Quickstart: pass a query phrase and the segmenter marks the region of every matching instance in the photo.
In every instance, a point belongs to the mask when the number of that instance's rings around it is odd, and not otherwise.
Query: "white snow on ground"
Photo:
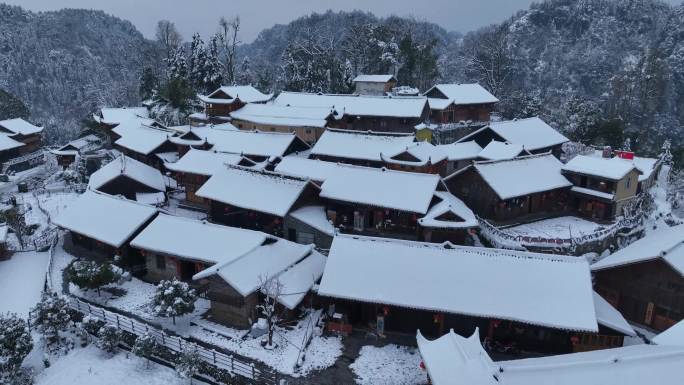
[[[36,233],[37,234],[47,229],[47,218],[40,209],[39,205],[49,213],[52,218],[56,217],[63,210],[79,195],[71,191],[64,193],[49,193],[38,195],[37,197],[30,193],[21,194],[22,201],[24,202],[25,216],[25,221],[26,225],[37,224],[40,226]]]
[[[62,293],[63,277],[63,270],[67,268],[70,263],[76,258],[63,250],[63,238],[60,238],[59,243],[55,249],[55,253],[52,260],[52,266],[50,274],[52,285],[53,290]]]
[[[581,218],[570,216],[563,217],[553,218],[507,228],[506,231],[522,236],[552,238],[558,238],[563,239],[579,237],[586,234],[593,234],[601,225]]]
[[[48,252],[17,252],[8,261],[0,261],[0,313],[11,312],[17,313],[22,317],[27,318],[30,310],[40,299],[41,293],[43,288],[48,259]]]
[[[295,367],[308,323],[308,316],[301,320],[290,330],[281,327],[277,328],[274,334],[274,342],[278,347],[271,350],[264,349],[260,343],[263,337],[255,338],[248,337],[243,340],[246,331],[231,328],[204,320],[196,320],[196,325],[191,328],[191,336],[200,340],[220,346],[237,353],[260,361],[282,373],[297,376],[305,375],[314,370],[319,370],[332,366],[341,354],[343,348],[341,339],[337,337],[324,337],[314,333],[311,343],[305,350],[305,360],[302,366],[295,371]]]
[[[88,384],[107,385],[187,385],[189,380],[179,378],[174,370],[154,363],[150,363],[150,368],[146,369],[144,360],[131,354],[121,352],[111,357],[106,353],[93,346],[76,349],[54,361],[51,366],[36,377],[36,385],[84,385]],[[204,384],[199,381],[192,381],[196,384]]]
[[[360,352],[360,356],[349,366],[357,377],[357,384],[364,385],[410,385],[427,384],[427,376],[425,371],[420,368],[421,357],[416,348],[394,345],[390,344],[383,347],[363,346]]]

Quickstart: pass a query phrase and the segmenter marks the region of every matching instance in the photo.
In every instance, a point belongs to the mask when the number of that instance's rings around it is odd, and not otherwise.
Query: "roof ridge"
[[[411,133],[387,132],[368,130],[362,130],[364,131],[358,130],[349,129],[333,128],[326,128],[326,132],[331,131],[329,132],[347,133],[351,134],[377,136],[400,137],[415,137],[415,134]]]
[[[538,154],[525,155],[509,159],[492,160],[478,161],[474,161],[473,164],[477,166],[478,165],[487,165],[491,164],[508,162],[519,161],[536,158],[540,158],[549,156],[553,156],[552,151],[542,153]]]

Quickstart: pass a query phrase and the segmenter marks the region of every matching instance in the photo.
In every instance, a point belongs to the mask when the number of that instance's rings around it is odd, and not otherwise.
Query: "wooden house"
[[[16,141],[25,144],[19,148],[19,155],[23,155],[35,152],[42,148],[42,137],[43,127],[35,126],[19,117],[14,119],[4,120],[0,121],[0,132],[8,136]]]
[[[71,141],[56,149],[49,151],[55,155],[58,165],[65,169],[75,162],[78,156],[83,153],[94,150],[102,145],[102,141],[97,135],[90,134]]]
[[[391,92],[393,88],[397,86],[397,80],[394,76],[389,74],[383,75],[366,75],[362,74],[354,78],[353,81],[355,88],[355,93],[362,95],[385,95]]]
[[[146,265],[146,280],[156,282],[175,278],[190,283],[205,298],[211,301],[210,320],[237,327],[248,328],[260,316],[256,307],[260,302],[260,288],[266,279],[276,279],[283,287],[283,295],[277,299],[285,311],[294,311],[321,276],[326,258],[309,246],[301,245],[260,232],[218,225],[190,219],[161,214],[130,243],[144,256]]]
[[[522,145],[509,143],[507,142],[492,141],[484,147],[477,156],[477,160],[482,160],[486,161],[495,160],[506,160],[526,155],[530,155],[530,153],[525,150]]]
[[[448,144],[442,144],[435,146],[443,153],[444,153],[447,159],[446,168],[443,175],[447,176],[472,164],[473,160],[478,160],[479,156],[483,149],[475,141],[467,141],[465,142],[459,142]]]
[[[609,302],[614,306],[630,321],[661,332],[684,319],[684,224],[678,226],[654,230],[641,239],[597,262],[591,266],[594,276],[596,290]]]
[[[333,242],[317,294],[353,327],[377,329],[381,334],[394,332],[409,333],[418,330],[425,335],[440,336],[450,329],[466,334],[478,327],[486,331],[490,339],[504,343],[514,342],[522,350],[555,353],[573,351],[573,338],[582,333],[598,334],[601,322],[628,329],[631,335],[635,334],[616,310],[607,318],[597,316],[588,262],[580,258],[508,250],[427,243],[347,235],[337,235]]]
[[[395,153],[381,154],[381,158],[384,162],[384,166],[393,170],[437,174],[445,176],[448,168],[448,159],[446,154],[439,147],[427,142],[417,142],[400,150]]]
[[[209,201],[209,218],[214,222],[236,227],[262,231],[278,236],[284,236],[283,222],[288,213],[297,208],[318,202],[319,187],[307,179],[282,175],[277,173],[252,169],[244,167],[227,165],[226,167],[214,173],[204,185],[194,194]]]
[[[312,146],[321,136],[330,122],[334,119],[332,108],[301,107],[283,106],[271,104],[248,104],[237,110],[230,113],[232,125],[242,130],[256,130],[268,132],[294,133],[302,140]]]
[[[176,147],[169,139],[175,132],[166,128],[161,128],[148,125],[141,121],[137,120],[130,120],[115,127],[111,132],[119,137],[114,143],[114,147],[127,156],[158,169],[163,170],[165,161],[157,155],[176,151]]]
[[[561,174],[562,165],[551,153],[497,161],[478,161],[445,178],[445,182],[452,193],[461,199],[479,216],[499,224],[513,224],[560,215],[570,210],[568,194],[572,183]]]
[[[414,133],[416,125],[425,121],[429,118],[429,106],[425,97],[405,97],[383,96],[353,95],[343,95],[285,92],[281,92],[274,101],[275,105],[298,107],[313,107],[331,109],[335,111],[334,120],[330,121],[328,127],[361,131],[393,132],[406,133]]]
[[[538,117],[531,117],[533,118],[510,120],[512,121],[492,121],[487,125],[460,139],[459,142],[474,141],[483,148],[493,141],[505,142],[521,146],[530,153],[535,154],[545,153],[550,151],[553,155],[560,159],[563,144],[570,140],[561,134]]]
[[[149,124],[153,121],[149,118],[149,110],[145,107],[124,107],[120,108],[102,108],[95,114],[93,116],[94,121],[99,124],[102,132],[107,134],[107,139],[110,144],[120,137],[111,131],[112,129],[121,124],[130,120],[139,120],[143,121],[147,124]]]
[[[457,123],[462,121],[481,122],[486,122],[490,121],[490,116],[496,104],[500,101],[485,89],[478,84],[437,84],[423,94],[428,98],[430,110],[430,121],[433,123],[442,124]]]
[[[640,172],[633,162],[618,158],[608,158],[582,155],[578,155],[563,166],[563,175],[572,182],[573,186],[571,190],[573,205],[575,209],[580,215],[597,220],[610,220],[623,214],[623,209],[636,197]]]
[[[204,199],[196,195],[197,190],[208,181],[211,176],[217,171],[222,169],[227,165],[238,165],[248,167],[255,164],[241,155],[221,152],[190,149],[191,150],[181,157],[177,162],[166,164],[166,168],[172,172],[179,186],[183,187],[187,203],[207,209],[209,208],[209,202]]]
[[[65,250],[77,257],[112,260],[116,256],[120,256],[125,267],[134,272],[140,272],[144,267],[140,254],[129,247],[129,242],[148,224],[152,221],[157,214],[157,209],[151,206],[128,200],[122,197],[116,197],[96,191],[88,190],[71,203],[52,221],[61,228],[70,231],[64,242]]]
[[[25,144],[14,139],[10,135],[6,134],[0,133],[0,162],[5,162],[18,157],[21,156],[22,148],[25,147]]]
[[[415,147],[415,137],[411,134],[372,132],[362,132],[351,130],[327,129],[312,148],[309,157],[331,162],[337,162],[372,167],[382,167],[385,163],[384,156],[389,158],[399,155],[410,147]]]
[[[156,205],[162,205],[166,200],[166,184],[163,176],[160,171],[148,165],[126,156],[122,154],[117,158],[102,167],[91,175],[87,186],[91,189],[100,191],[110,195],[121,195],[130,200]]]
[[[222,86],[206,96],[202,95],[199,96],[200,101],[204,104],[204,115],[209,123],[223,123],[230,119],[230,114],[249,103],[264,103],[270,100],[274,96],[271,94],[264,94],[252,86],[248,85],[246,86]]]

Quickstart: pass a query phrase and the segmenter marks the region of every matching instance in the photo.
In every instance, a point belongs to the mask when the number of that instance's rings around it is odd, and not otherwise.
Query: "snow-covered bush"
[[[81,322],[76,325],[76,333],[81,340],[81,346],[84,347],[91,341],[91,336],[96,335],[100,329],[104,324],[104,322],[95,317],[89,315],[83,317]]]
[[[192,380],[194,375],[198,374],[202,362],[199,354],[196,348],[192,347],[187,347],[178,357],[176,363],[176,371],[180,378],[189,378],[192,385]]]
[[[167,281],[168,280],[161,281],[157,287],[153,301],[154,308],[154,313],[159,316],[166,317],[172,317],[175,325],[175,317],[193,312],[195,308],[194,304],[197,299],[195,291],[189,287],[187,283],[179,281],[175,279]]]
[[[103,325],[98,332],[98,337],[97,346],[106,352],[110,353],[114,353],[117,349],[122,337],[121,331],[120,331],[113,325]]]
[[[157,342],[154,336],[148,333],[146,333],[137,337],[134,344],[132,348],[132,353],[139,357],[146,358],[146,367],[149,368],[149,358],[159,352],[160,346]]]
[[[100,264],[94,261],[75,261],[67,271],[69,281],[70,281],[83,289],[96,289],[99,297],[101,287],[118,281],[120,277],[119,273],[114,268],[111,264],[107,263]]]
[[[40,301],[31,312],[32,318],[31,322],[35,325],[42,334],[48,346],[52,347],[63,340],[59,333],[67,330],[71,323],[70,309],[65,298],[55,293],[50,293],[44,292]]]
[[[0,315],[0,373],[4,373],[12,377],[19,373],[21,365],[24,359],[33,348],[33,344],[26,322],[15,314],[8,314],[4,315]]]

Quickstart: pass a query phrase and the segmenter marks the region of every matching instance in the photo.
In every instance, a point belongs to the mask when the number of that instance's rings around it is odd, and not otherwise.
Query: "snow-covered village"
[[[102,0],[81,3],[92,10],[65,8],[81,2],[35,0],[0,5],[0,385],[354,385],[594,385],[681,384],[684,355],[684,4],[654,0],[565,0],[493,2],[428,0],[420,12],[409,2],[275,2],[235,5],[219,1],[128,4]]]

